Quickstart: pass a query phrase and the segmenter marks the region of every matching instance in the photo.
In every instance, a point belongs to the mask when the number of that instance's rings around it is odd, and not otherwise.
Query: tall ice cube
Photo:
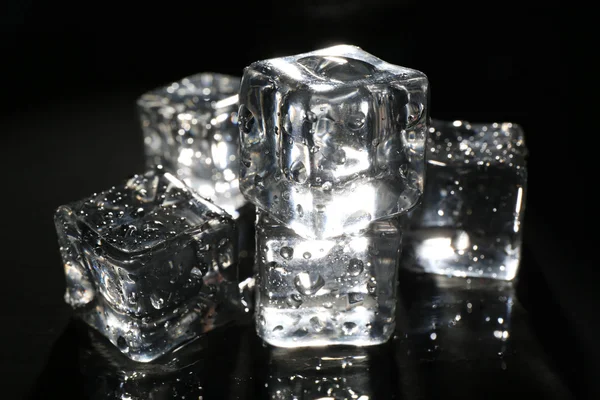
[[[245,69],[240,90],[239,126],[241,134],[240,189],[248,200],[306,239],[323,239],[356,232],[365,228],[373,221],[407,212],[418,203],[423,190],[424,147],[428,118],[428,80],[422,72],[387,63],[355,46],[341,45],[302,54],[255,62]]]
[[[427,143],[426,182],[422,205],[411,213],[403,254],[403,263],[410,268],[432,273],[466,277],[485,277],[511,281],[516,275],[520,259],[523,215],[525,203],[527,173],[526,168],[526,148],[522,129],[514,123],[470,123],[466,121],[446,121],[432,120]]]
[[[141,95],[137,102],[144,135],[146,162],[148,167],[160,164],[173,173],[204,197],[208,198],[236,218],[239,210],[246,202],[239,190],[239,134],[237,122],[239,77],[210,73],[199,73]]]
[[[145,362],[153,360],[199,335],[231,320],[236,311],[233,300],[237,293],[236,234],[233,221],[223,210],[196,194],[172,174],[157,168],[142,175],[135,175],[123,184],[59,208],[54,216],[67,284],[65,299],[75,310],[78,316],[109,339],[120,351],[133,360]]]
[[[400,255],[402,234],[398,228],[395,220],[375,221],[359,235],[347,235],[326,239],[304,239],[288,228],[277,223],[264,211],[257,216],[257,261],[258,266],[256,310],[256,327],[258,335],[270,344],[281,347],[319,346],[336,344],[359,345],[372,345],[386,342],[394,332],[398,260]]]

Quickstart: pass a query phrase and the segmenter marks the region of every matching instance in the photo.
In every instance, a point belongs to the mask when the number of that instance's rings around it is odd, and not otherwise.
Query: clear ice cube
[[[409,217],[409,232],[406,233],[403,264],[411,268],[431,273],[465,277],[485,277],[511,281],[516,275],[520,259],[522,235],[521,225],[525,203],[526,183],[526,148],[522,129],[514,123],[471,123],[464,121],[453,122],[432,120],[427,143],[427,156],[426,179],[422,205],[414,210]]]
[[[258,273],[256,285],[256,327],[259,336],[272,345],[286,347],[318,346],[336,344],[359,345],[372,345],[386,342],[394,331],[395,321],[397,266],[401,248],[401,233],[393,219],[373,222],[367,230],[358,235],[348,235],[327,239],[304,239],[290,229],[278,224],[264,211],[257,216],[257,255]]]
[[[150,361],[200,334],[229,321],[233,314],[230,299],[238,293],[237,274],[236,232],[233,221],[223,210],[196,194],[172,174],[159,168],[142,175],[135,175],[123,184],[74,203],[59,207],[54,218],[67,281],[65,299],[83,320],[103,334],[126,355],[136,361]]]
[[[138,100],[138,108],[143,130],[147,166],[162,165],[194,189],[202,196],[210,199],[233,216],[237,218],[237,210],[246,202],[239,190],[239,132],[237,124],[239,77],[210,73],[202,73],[191,76],[144,94]]]
[[[424,147],[428,116],[428,80],[422,72],[386,63],[354,46],[340,45],[308,53],[256,62],[245,69],[241,84],[239,122],[241,142],[240,188],[248,200],[305,238],[328,238],[359,231],[373,221],[407,211],[419,202],[423,187]]]

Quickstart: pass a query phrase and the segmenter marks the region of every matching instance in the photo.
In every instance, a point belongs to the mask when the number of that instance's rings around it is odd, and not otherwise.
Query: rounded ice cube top
[[[371,221],[406,212],[418,203],[423,190],[424,148],[428,117],[428,79],[422,72],[387,63],[354,46],[340,45],[308,53],[256,62],[245,68],[240,91],[239,125],[241,141],[240,189],[248,200],[269,213],[276,220],[308,238],[324,238],[357,231],[366,227]]]

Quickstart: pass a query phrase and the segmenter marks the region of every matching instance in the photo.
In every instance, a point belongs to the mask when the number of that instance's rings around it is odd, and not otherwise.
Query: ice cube
[[[258,215],[257,232],[257,262],[258,266],[256,312],[256,325],[259,336],[272,345],[283,347],[296,347],[338,344],[357,345],[372,345],[382,343],[389,339],[394,330],[395,324],[394,314],[396,305],[396,280],[398,260],[401,247],[401,233],[393,220],[373,222],[369,228],[360,235],[348,235],[327,239],[303,239],[290,229],[278,224],[265,211]]]
[[[526,148],[522,129],[514,123],[471,123],[464,121],[445,122],[433,119],[427,142],[426,182],[422,205],[411,213],[408,232],[406,236],[403,264],[411,268],[439,274],[467,277],[486,277],[511,281],[516,275],[520,259],[523,215],[525,205],[526,183]]]
[[[229,321],[233,314],[233,307],[229,307],[230,299],[238,293],[237,274],[236,232],[233,221],[223,210],[198,195],[172,174],[159,168],[140,175],[135,175],[123,184],[68,205],[59,207],[54,217],[67,281],[65,299],[83,320],[103,334],[127,356],[137,361],[150,361],[200,334]]]
[[[147,166],[162,165],[177,176],[201,195],[210,199],[233,216],[237,217],[237,210],[246,202],[239,190],[239,133],[237,125],[238,93],[240,82],[239,77],[210,73],[201,73],[153,90],[141,96],[137,103],[143,131]]]
[[[248,200],[269,213],[280,223],[290,227],[302,237],[316,239],[334,237],[366,228],[370,222],[405,212],[417,204],[422,193],[424,162],[424,145],[428,119],[428,82],[426,76],[418,71],[389,64],[353,46],[340,45],[308,53],[256,62],[245,69],[240,90],[239,126],[241,135],[240,188]]]

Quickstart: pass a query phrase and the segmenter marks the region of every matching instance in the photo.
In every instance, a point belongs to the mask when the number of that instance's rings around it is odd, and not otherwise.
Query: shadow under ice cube
[[[303,239],[290,229],[278,224],[263,211],[257,218],[257,261],[258,267],[256,311],[258,334],[268,343],[281,347],[319,346],[337,344],[360,345],[372,345],[386,342],[394,332],[395,320],[397,270],[402,235],[394,221],[376,221],[359,236],[347,235],[329,239]]]
[[[150,361],[196,336],[230,320],[233,312],[230,301],[237,291],[237,278],[236,234],[233,221],[223,210],[196,194],[171,173],[156,169],[141,175],[135,175],[124,184],[71,204],[59,207],[54,217],[67,281],[65,300],[78,311],[80,317],[103,334],[126,355],[136,361]]]
[[[245,69],[240,90],[239,126],[241,134],[240,188],[248,200],[267,212],[280,223],[290,227],[299,235],[306,238],[329,238],[364,229],[373,221],[405,212],[417,204],[422,193],[424,162],[424,147],[428,110],[428,80],[422,72],[387,63],[354,46],[340,45],[308,53],[256,62]]]
[[[467,277],[486,277],[511,281],[516,275],[520,259],[522,235],[521,226],[525,204],[526,180],[526,148],[522,129],[516,124],[509,123],[477,124],[464,121],[449,122],[433,120],[427,143],[426,185],[421,206],[410,214],[410,228],[406,236],[403,264],[411,268],[439,274]]]
[[[245,200],[239,190],[239,154],[239,132],[237,122],[239,77],[210,73],[202,73],[191,76],[144,94],[137,101],[144,135],[146,162],[148,167],[159,164],[175,174],[202,196],[210,199],[234,217],[237,217],[237,210],[245,204]]]

